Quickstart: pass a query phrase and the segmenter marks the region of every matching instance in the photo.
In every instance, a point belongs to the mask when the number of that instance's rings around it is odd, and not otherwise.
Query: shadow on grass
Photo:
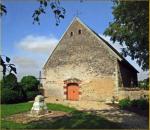
[[[34,122],[33,122],[29,124],[28,124],[27,128],[33,128],[31,129],[39,128],[43,128],[41,129],[48,128],[55,128],[53,129],[62,128],[81,128],[79,129],[84,128],[102,128],[100,129],[107,128],[121,128],[119,123],[117,123],[111,122],[101,117],[95,115],[89,114],[85,112],[84,112],[75,111],[71,113],[70,116],[65,116],[50,120],[47,120],[47,119]]]

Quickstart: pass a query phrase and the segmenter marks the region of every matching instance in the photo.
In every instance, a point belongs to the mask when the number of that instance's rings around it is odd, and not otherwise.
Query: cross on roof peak
[[[73,15],[76,17],[79,17],[79,15],[83,14],[78,10],[75,11],[77,12]]]

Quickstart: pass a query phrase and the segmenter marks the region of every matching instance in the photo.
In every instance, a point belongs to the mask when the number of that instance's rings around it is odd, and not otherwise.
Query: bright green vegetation
[[[76,110],[77,109],[69,107],[59,104],[54,104],[51,103],[47,104],[47,106],[49,110],[58,111],[68,112],[72,112]]]
[[[29,111],[31,108],[33,103],[29,102],[27,102],[25,103],[11,104],[5,104],[1,105],[1,109],[2,113],[1,111],[1,116],[3,117],[11,115],[18,113]],[[59,104],[54,104],[50,103],[48,104],[47,105],[47,106],[49,110],[58,111],[71,112],[76,110],[73,108],[67,107],[63,105]]]
[[[30,128],[34,129],[39,128],[43,129],[46,128],[48,129],[53,128],[91,128],[120,128],[120,125],[116,123],[111,122],[101,117],[91,114],[84,112],[77,111],[75,108],[71,108],[60,104],[48,104],[49,111],[50,110],[63,111],[71,114],[69,115],[71,116],[66,116],[58,118],[51,120],[41,120],[34,122],[26,124],[17,123],[10,121],[2,120],[1,122],[1,126],[2,128],[15,129],[23,128],[24,129]],[[1,105],[1,108],[2,118],[7,116],[22,112],[28,111],[31,109],[32,105],[32,103],[28,103],[30,102],[26,103],[10,104],[5,105]]]
[[[148,109],[149,102],[148,104],[148,99],[143,98],[131,100],[128,98],[126,98],[121,100],[120,99],[119,104],[120,108],[125,109],[129,107],[134,107],[138,108],[142,110]]]
[[[139,99],[130,100],[129,98],[126,98],[119,101],[119,106],[122,110],[123,109],[134,112],[140,115],[148,117],[149,111],[149,100],[147,96],[144,97]]]
[[[11,115],[18,113],[25,112],[30,110],[32,106],[32,103],[19,103],[17,104],[5,104],[1,105],[1,116],[3,117]]]
[[[37,77],[32,76],[28,75],[30,76],[24,76],[21,80],[21,82],[18,82],[17,79],[16,75],[15,75],[11,73],[9,74],[4,76],[4,80],[3,78],[0,82],[1,86],[0,85],[1,91],[1,103],[4,104],[8,104],[19,103],[33,100],[35,97],[35,96],[40,94],[40,92],[38,90],[39,81],[35,78]]]

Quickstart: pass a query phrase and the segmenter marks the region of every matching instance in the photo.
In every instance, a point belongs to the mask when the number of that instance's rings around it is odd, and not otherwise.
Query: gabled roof
[[[98,38],[98,40],[102,42],[107,48],[108,49],[112,52],[117,59],[125,65],[132,69],[133,70],[137,72],[138,72],[124,57],[113,47],[104,39],[93,30],[85,24],[77,17],[75,17],[70,24],[67,29],[62,36],[58,44],[59,44],[65,34],[69,28],[73,23],[73,22],[77,21],[81,24],[94,35],[95,35],[96,38]],[[43,68],[45,68],[45,67],[53,53],[57,47],[59,45],[57,45],[55,49],[53,51],[51,55],[48,59],[46,63]]]

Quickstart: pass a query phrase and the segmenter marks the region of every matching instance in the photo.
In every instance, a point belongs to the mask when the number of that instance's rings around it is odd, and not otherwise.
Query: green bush
[[[37,91],[30,91],[26,92],[28,102],[30,100],[34,100],[34,99],[38,94],[39,96],[39,92]]]
[[[131,106],[134,107],[138,107],[138,104],[139,100],[135,100],[135,99],[131,101]]]
[[[35,78],[37,77],[31,76],[24,76],[21,80],[20,85],[21,85],[26,96],[26,98],[29,102],[29,100],[33,100],[35,97],[35,96],[39,94],[38,89],[39,81]]]
[[[13,74],[11,73],[6,76],[4,78],[1,82],[1,87],[3,88],[16,89],[17,85],[18,85],[17,81],[17,77]]]
[[[148,100],[142,98],[138,100],[138,108],[143,110],[148,109],[149,105]]]
[[[120,108],[123,109],[128,108],[131,104],[131,102],[129,98],[126,98],[121,100],[120,99],[119,104]]]
[[[33,76],[24,76],[21,80],[21,84],[23,88],[25,91],[25,92],[30,91],[38,91],[38,89],[39,81]]]
[[[4,104],[11,103],[22,102],[23,100],[23,95],[21,91],[21,85],[20,87],[17,81],[17,77],[13,74],[11,73],[9,74],[4,77],[5,78],[1,80],[1,103],[6,103]]]
[[[1,102],[2,104],[6,103],[4,104],[9,103],[15,103],[19,102],[20,99],[18,98],[19,96],[18,92],[15,91],[8,88],[4,88],[2,89],[1,90]]]
[[[10,73],[9,75],[5,76],[5,78],[0,82],[1,84],[0,89],[1,87],[1,103],[6,103],[4,104],[11,103],[15,103],[22,102],[30,100],[32,100],[36,97],[35,96],[39,94],[38,89],[39,81],[33,76],[24,76],[19,84],[17,81],[17,77],[13,74]]]
[[[130,100],[126,98],[127,99],[123,99],[119,101],[119,104],[120,108],[124,109],[129,108],[137,108],[141,110],[148,110],[149,108],[149,104],[148,99],[143,98],[131,100],[130,102]]]

